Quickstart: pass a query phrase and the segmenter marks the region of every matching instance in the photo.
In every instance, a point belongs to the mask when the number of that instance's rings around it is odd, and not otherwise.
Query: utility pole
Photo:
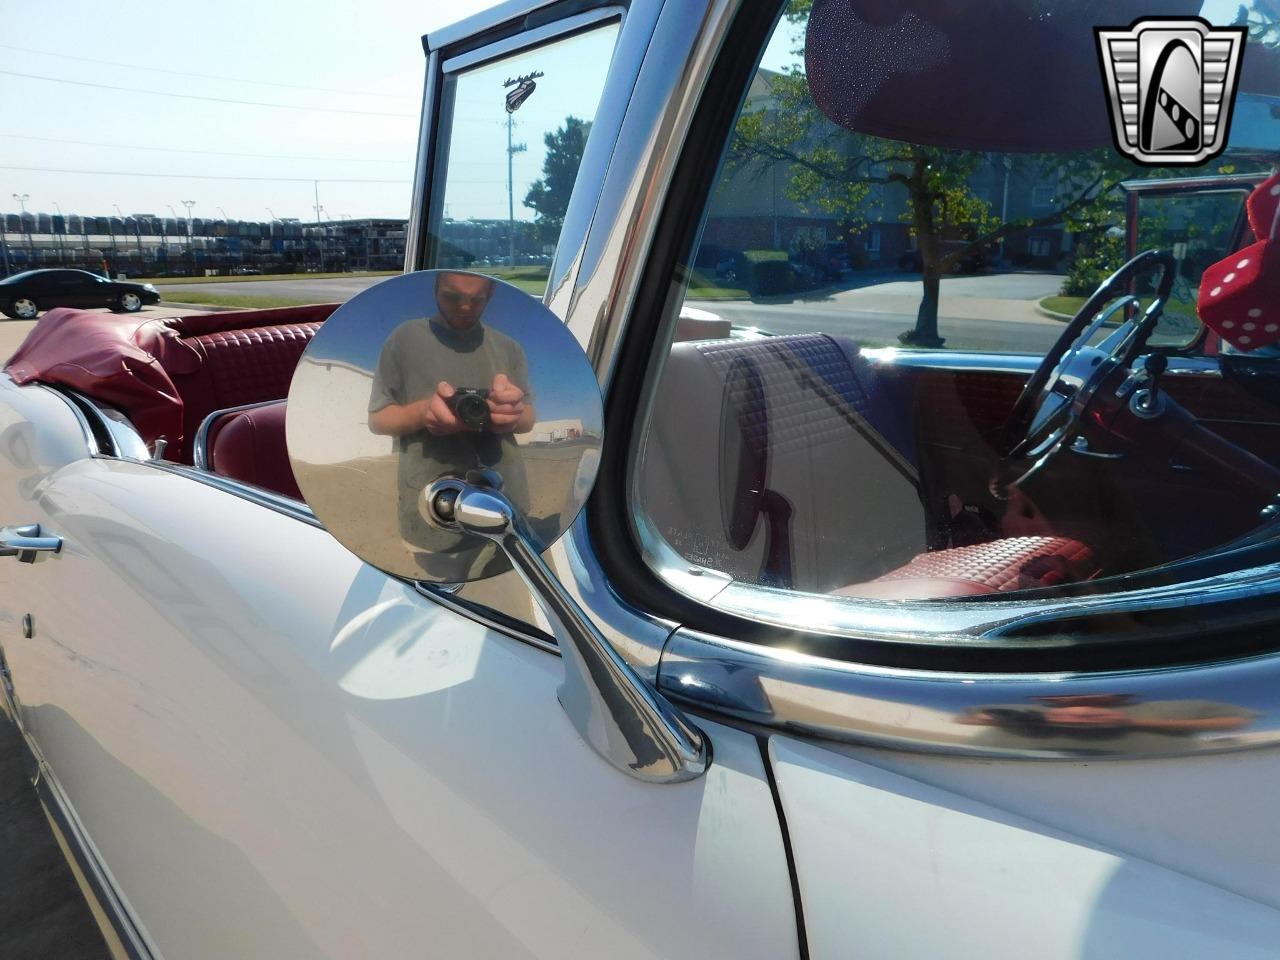
[[[508,110],[507,127],[508,189],[509,211],[509,253],[510,263],[513,268],[516,264],[515,245],[514,195],[513,188],[513,158],[516,153],[524,152],[527,148],[526,144],[513,144],[513,132],[514,122],[513,111]]]
[[[536,88],[536,79],[545,75],[540,71],[534,71],[525,75],[507,79],[503,84],[503,88],[512,88],[505,96],[505,108],[508,116],[507,125],[508,189],[509,213],[509,254],[511,266],[516,265],[513,175],[513,155],[527,151],[527,145],[523,143],[517,144],[513,143],[514,113],[532,94]]]
[[[320,272],[323,272],[324,266],[324,242],[323,229],[320,224],[321,212],[323,208],[319,201],[318,192],[318,180],[313,180],[314,201],[314,205],[316,224],[316,237]]]

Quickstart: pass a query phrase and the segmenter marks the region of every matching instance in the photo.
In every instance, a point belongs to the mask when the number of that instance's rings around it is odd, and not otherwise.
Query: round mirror
[[[499,489],[523,517],[533,546],[541,553],[571,525],[594,484],[602,432],[602,401],[595,375],[581,347],[562,322],[535,298],[510,284],[471,272],[438,270],[395,276],[357,295],[332,314],[303,354],[289,389],[286,434],[292,468],[305,500],[332,535],[361,559],[393,575],[453,584],[503,573],[510,565],[493,542],[438,526],[422,492],[435,481],[450,477]]]

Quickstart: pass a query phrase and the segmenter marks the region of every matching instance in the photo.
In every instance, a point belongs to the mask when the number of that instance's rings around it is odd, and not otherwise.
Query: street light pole
[[[55,230],[55,236],[57,239],[59,254],[59,266],[65,266],[65,254],[63,238],[66,231],[66,220],[57,201],[52,202],[58,217],[62,222],[62,234],[58,234]]]
[[[194,200],[184,200],[180,202],[186,207],[187,215],[187,222],[188,252],[190,260],[190,275],[195,276],[195,262],[193,246],[193,230],[192,209],[195,204]]]
[[[28,254],[30,261],[34,261],[35,252],[34,249],[34,243],[31,231],[26,222],[26,214],[25,203],[30,197],[28,193],[19,194],[15,192],[12,194],[13,198],[19,202],[21,210],[20,222],[24,226],[28,241]]]

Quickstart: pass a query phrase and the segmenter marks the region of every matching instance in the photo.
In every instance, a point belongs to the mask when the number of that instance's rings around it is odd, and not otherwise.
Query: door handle
[[[19,562],[33,563],[38,552],[59,553],[63,542],[61,537],[40,536],[40,528],[38,523],[0,528],[0,557],[16,556]]]

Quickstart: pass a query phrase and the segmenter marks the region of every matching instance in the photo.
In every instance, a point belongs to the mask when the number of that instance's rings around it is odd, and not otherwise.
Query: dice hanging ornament
[[[1280,175],[1276,174],[1259,185],[1247,199],[1247,214],[1257,242],[1217,262],[1204,271],[1198,297],[1198,313],[1204,324],[1240,351],[1252,351],[1280,340]]]

